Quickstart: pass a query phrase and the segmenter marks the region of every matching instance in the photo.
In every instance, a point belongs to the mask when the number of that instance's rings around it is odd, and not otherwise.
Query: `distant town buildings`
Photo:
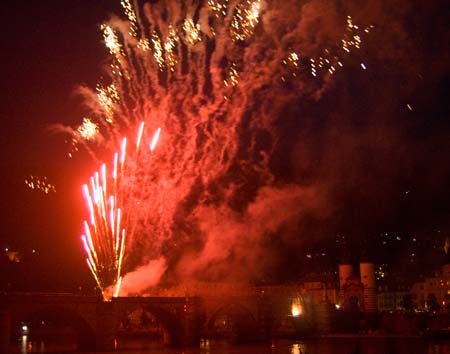
[[[446,264],[442,268],[440,272],[436,272],[434,276],[430,277],[427,277],[421,281],[413,284],[410,291],[414,305],[421,310],[437,310],[438,308],[449,309],[450,307],[450,264]]]

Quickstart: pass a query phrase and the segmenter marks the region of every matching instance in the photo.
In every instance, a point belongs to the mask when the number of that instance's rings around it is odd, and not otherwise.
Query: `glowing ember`
[[[135,12],[130,0],[121,0],[121,4],[124,10],[124,12],[126,16],[130,22],[130,30],[129,34],[134,37],[138,36],[137,35],[137,29],[138,29],[136,12]]]
[[[220,15],[225,16],[226,16],[227,12],[226,9],[227,11],[228,0],[224,0],[223,2],[219,1],[212,0],[208,0],[208,5],[211,10],[215,12],[216,12],[216,16],[219,17]]]
[[[78,131],[81,136],[82,137],[87,140],[94,140],[98,132],[98,128],[97,124],[93,123],[89,118],[83,118],[83,123],[79,126]]]
[[[186,40],[190,45],[194,45],[201,40],[200,35],[200,26],[199,24],[195,24],[192,19],[186,19],[184,22],[183,27],[186,36]]]
[[[54,185],[48,182],[48,180],[46,176],[42,177],[30,175],[25,181],[25,184],[31,189],[38,190],[46,194],[52,193],[50,192],[56,193],[56,189]]]
[[[116,34],[111,26],[105,24],[100,27],[103,31],[103,35],[106,47],[108,48],[110,52],[116,59],[119,63],[123,54],[122,47]]]
[[[257,24],[259,20],[260,0],[254,1],[247,0],[242,2],[236,7],[234,16],[231,25],[231,36],[236,40],[244,41],[253,34],[254,29]]]
[[[99,103],[105,112],[105,121],[109,123],[113,122],[114,113],[115,109],[115,105],[120,101],[120,97],[116,88],[114,84],[104,87],[100,84],[98,84],[96,89],[97,91],[97,95]]]
[[[160,38],[156,32],[153,32],[152,36],[152,40],[154,52],[154,57],[161,71],[165,69],[164,62],[163,53],[163,49]]]

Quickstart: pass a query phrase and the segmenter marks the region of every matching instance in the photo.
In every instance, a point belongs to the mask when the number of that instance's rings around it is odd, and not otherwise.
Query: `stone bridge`
[[[164,343],[172,345],[197,345],[202,336],[207,336],[213,332],[218,318],[223,318],[232,323],[230,334],[236,339],[248,340],[264,337],[269,330],[270,310],[265,302],[253,296],[203,297],[120,297],[106,303],[97,297],[67,294],[16,293],[0,295],[0,353],[7,353],[12,338],[20,335],[22,324],[37,324],[48,320],[72,328],[76,334],[77,349],[81,351],[90,350],[113,350],[115,346],[115,340],[125,319],[134,311],[139,309],[148,313],[158,321],[162,328],[164,337]]]

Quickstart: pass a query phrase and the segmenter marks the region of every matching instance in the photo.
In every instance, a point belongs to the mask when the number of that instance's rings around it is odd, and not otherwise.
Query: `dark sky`
[[[439,234],[450,235],[450,131],[448,99],[449,73],[448,22],[443,1],[430,4],[406,3],[389,14],[372,13],[375,24],[374,41],[366,48],[373,70],[363,77],[354,69],[344,69],[344,75],[337,76],[335,86],[324,94],[319,105],[301,101],[287,116],[294,117],[300,113],[306,119],[287,119],[280,123],[280,130],[294,131],[299,142],[294,152],[287,158],[273,159],[273,171],[284,171],[280,177],[306,184],[310,181],[320,182],[331,196],[330,214],[325,224],[313,218],[300,227],[311,234],[328,233],[327,241],[342,233],[359,240],[360,235],[373,236],[385,231],[402,233],[432,240]],[[3,196],[0,208],[2,223],[0,234],[0,247],[18,250],[26,261],[16,276],[34,274],[45,289],[59,289],[58,280],[64,285],[90,281],[79,239],[84,210],[80,187],[92,171],[92,162],[83,163],[81,158],[67,159],[68,146],[64,142],[64,137],[50,133],[48,127],[57,123],[78,125],[83,115],[81,100],[73,93],[79,84],[95,86],[107,54],[101,40],[100,23],[119,8],[113,1],[63,1],[13,2],[3,14],[0,115],[2,123],[0,141]],[[48,195],[28,188],[24,181],[29,175],[46,176],[56,187],[57,193]],[[279,154],[285,156],[284,149],[280,147]]]
[[[1,39],[2,51],[1,65],[2,69],[0,114],[2,125],[0,141],[1,151],[1,168],[3,175],[3,196],[1,205],[2,225],[0,240],[1,248],[17,249],[23,256],[24,269],[14,275],[24,276],[30,270],[38,268],[37,279],[52,288],[59,288],[53,281],[73,278],[75,282],[87,275],[85,267],[80,265],[84,262],[79,240],[84,204],[81,198],[81,183],[89,174],[90,168],[82,170],[83,166],[67,158],[68,145],[64,143],[65,137],[51,134],[48,129],[51,124],[60,123],[78,125],[83,113],[79,98],[74,93],[76,86],[80,84],[95,85],[101,66],[107,55],[101,40],[100,24],[113,9],[110,1],[44,1],[28,3],[18,2],[10,4],[4,14],[4,34]],[[27,187],[24,181],[31,175],[48,178],[49,182],[56,186],[56,193],[45,194]]]

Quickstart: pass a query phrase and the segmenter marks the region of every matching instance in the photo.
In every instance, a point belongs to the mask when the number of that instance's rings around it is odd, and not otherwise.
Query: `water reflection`
[[[294,354],[306,354],[306,349],[305,344],[294,343],[293,345],[292,343],[291,352],[289,353]]]
[[[200,350],[202,350],[202,353],[207,354],[211,354],[210,351],[210,340],[208,339],[201,339],[200,344]]]
[[[50,353],[46,351],[46,350],[44,341],[35,342],[30,340],[28,334],[23,334],[20,339],[20,352],[16,351],[13,351],[13,353],[27,354],[32,353]]]
[[[21,342],[21,354],[27,354],[28,352],[27,348],[28,336],[26,335],[22,335]]]
[[[288,340],[275,340],[271,343],[247,344],[237,345],[224,340],[216,340],[202,339],[198,347],[177,348],[167,347],[161,343],[151,339],[140,338],[122,339],[116,341],[116,350],[108,353],[102,352],[101,354],[229,354],[357,354],[450,354],[450,340],[433,342],[423,339],[416,338],[404,339],[382,338],[326,338],[296,341]],[[41,354],[56,353],[76,353],[72,342],[54,341],[31,341],[28,335],[23,334],[12,352],[16,354],[24,354],[37,353]],[[100,352],[89,352],[86,354],[100,354]]]

